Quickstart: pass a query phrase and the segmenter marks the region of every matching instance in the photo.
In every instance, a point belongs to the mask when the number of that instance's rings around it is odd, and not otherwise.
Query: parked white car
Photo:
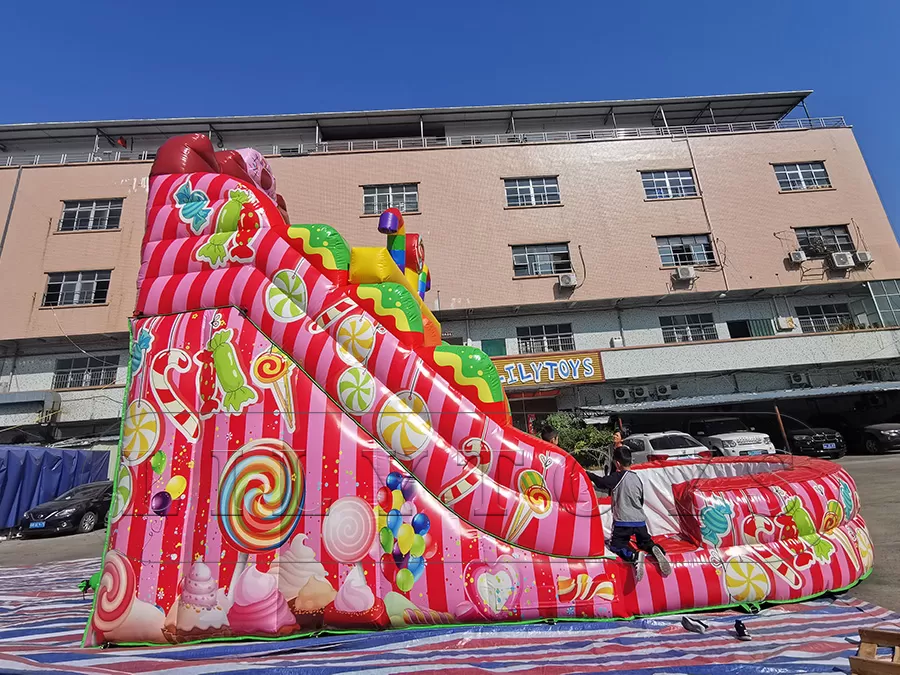
[[[674,431],[630,435],[622,442],[632,450],[632,460],[634,464],[652,461],[660,461],[703,458],[713,457],[713,452],[694,438],[686,433]]]
[[[768,435],[748,428],[746,424],[736,417],[723,417],[689,421],[688,431],[704,445],[719,455],[735,457],[772,454],[776,454],[776,449]]]

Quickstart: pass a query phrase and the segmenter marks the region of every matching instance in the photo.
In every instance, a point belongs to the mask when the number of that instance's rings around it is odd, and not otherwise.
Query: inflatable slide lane
[[[161,147],[152,168],[120,452],[101,579],[84,640],[85,645],[178,643],[209,639],[295,636],[325,630],[364,630],[473,623],[609,618],[799,599],[850,586],[871,572],[874,557],[851,478],[835,463],[787,457],[729,459],[636,466],[645,486],[650,532],[665,546],[675,571],[667,578],[651,565],[642,579],[605,549],[611,526],[608,503],[597,499],[585,472],[566,452],[513,428],[499,375],[490,359],[476,348],[442,344],[440,325],[424,301],[431,282],[422,237],[406,230],[401,213],[389,209],[378,219],[385,247],[353,248],[328,224],[291,224],[267,161],[254,150],[215,152],[205,135],[172,138]]]

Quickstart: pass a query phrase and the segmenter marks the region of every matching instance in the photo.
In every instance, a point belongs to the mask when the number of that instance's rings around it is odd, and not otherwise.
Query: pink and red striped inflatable
[[[85,645],[180,642],[209,639],[290,636],[328,628],[369,630],[406,626],[570,618],[624,617],[701,608],[795,600],[852,585],[871,571],[873,552],[851,478],[837,464],[791,457],[649,465],[635,469],[644,477],[650,531],[665,544],[675,571],[666,579],[652,566],[638,583],[631,567],[608,554],[609,506],[595,496],[584,470],[566,453],[514,428],[481,398],[489,374],[467,370],[463,351],[458,368],[437,363],[439,349],[398,335],[400,323],[363,309],[352,262],[337,272],[323,261],[340,259],[335,238],[316,244],[314,225],[295,237],[265,159],[253,156],[252,172],[238,153],[215,153],[205,136],[172,139],[161,148],[152,173],[133,335],[133,353],[108,547]]]

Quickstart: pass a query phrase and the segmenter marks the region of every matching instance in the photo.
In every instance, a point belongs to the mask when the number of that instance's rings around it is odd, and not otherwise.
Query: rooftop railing
[[[561,131],[487,134],[334,141],[293,145],[255,145],[256,149],[268,156],[294,157],[325,153],[368,152],[386,150],[508,145],[619,140],[624,139],[695,136],[788,130],[841,128],[849,126],[843,116],[835,117],[789,119],[785,120],[659,127],[609,128],[579,131]],[[105,150],[97,152],[50,153],[0,156],[0,166],[40,165],[153,160],[156,153],[152,151],[129,151]]]

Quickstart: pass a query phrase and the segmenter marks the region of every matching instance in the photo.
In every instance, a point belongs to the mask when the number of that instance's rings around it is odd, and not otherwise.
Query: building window
[[[65,201],[62,214],[58,227],[58,231],[65,232],[95,230],[110,230],[119,228],[123,203],[123,198],[112,199],[77,201]]]
[[[664,267],[673,267],[685,265],[702,266],[715,265],[715,259],[709,235],[702,235],[656,237],[656,241],[661,262]]]
[[[545,325],[517,327],[518,348],[519,354],[526,354],[548,352],[569,351],[574,350],[574,338],[571,324],[551,324]]]
[[[504,356],[507,354],[506,345],[506,340],[502,338],[498,339],[487,339],[481,340],[481,349],[487,356]]]
[[[842,225],[838,226],[795,228],[799,247],[810,257],[823,257],[830,253],[843,251],[854,252],[856,249],[847,226]]]
[[[571,259],[567,242],[566,243],[543,244],[512,246],[514,273],[515,277],[553,275],[572,271]]]
[[[888,327],[896,327],[900,326],[900,283],[896,280],[885,280],[883,281],[869,281],[868,285],[873,298],[876,305],[881,325]]]
[[[676,343],[715,340],[719,338],[712,314],[697,314],[659,317],[664,343]]]
[[[418,195],[418,185],[413,183],[407,184],[373,185],[363,187],[364,195],[364,215],[377,215],[390,208],[395,208],[404,213],[419,212]]]
[[[728,331],[731,338],[742,338],[770,336],[776,333],[772,319],[750,319],[744,320],[727,321],[727,325]]]
[[[560,195],[557,177],[542,177],[534,178],[505,179],[506,198],[508,207],[521,207],[560,204]]]
[[[774,165],[775,172],[781,191],[789,191],[812,190],[832,187],[823,162],[810,162],[808,163],[778,164]]]
[[[795,307],[802,331],[808,333],[830,332],[850,329],[855,327],[853,323],[848,304],[836,304],[801,306]]]
[[[42,303],[44,307],[55,306],[100,304],[106,302],[109,286],[111,270],[99,271],[63,272],[48,274],[48,282]]]
[[[69,389],[110,385],[116,381],[117,371],[119,364],[119,356],[114,356],[65,358],[57,360],[53,380],[53,389]]]
[[[650,200],[697,196],[697,192],[692,171],[689,169],[660,171],[640,172],[645,193],[645,198]]]

